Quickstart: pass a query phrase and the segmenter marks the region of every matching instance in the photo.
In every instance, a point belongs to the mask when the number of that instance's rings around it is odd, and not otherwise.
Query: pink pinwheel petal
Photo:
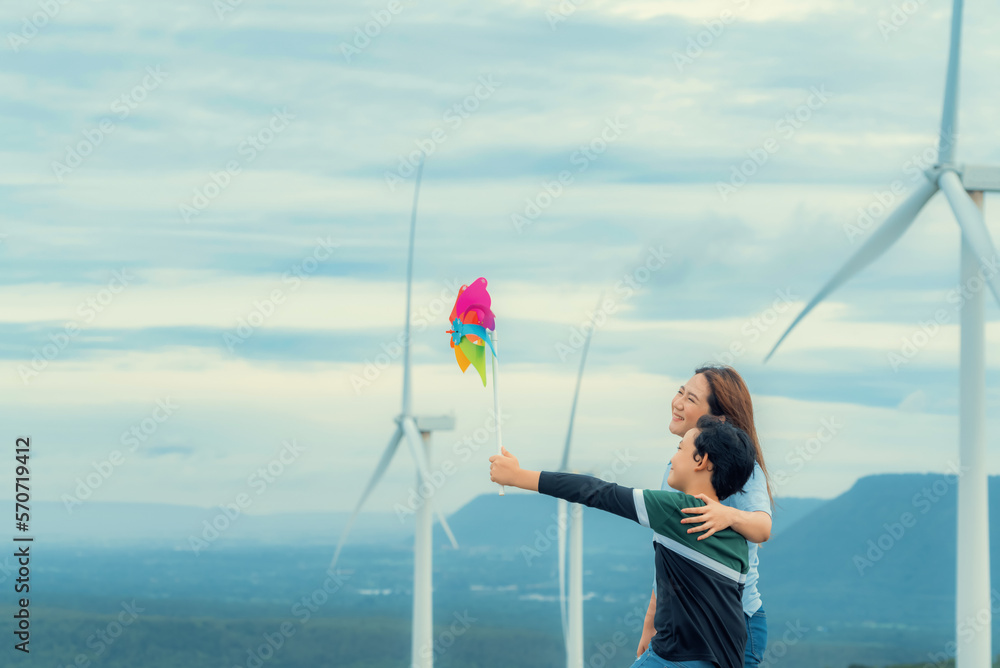
[[[462,316],[471,311],[478,313],[479,324],[490,330],[495,330],[495,317],[491,309],[491,299],[487,289],[487,280],[481,276],[465,289],[461,291],[455,305],[454,311],[465,322],[469,322]]]

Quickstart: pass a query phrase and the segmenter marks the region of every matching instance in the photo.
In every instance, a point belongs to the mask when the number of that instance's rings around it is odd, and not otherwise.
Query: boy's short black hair
[[[695,425],[700,431],[694,442],[696,452],[695,459],[699,460],[707,454],[713,466],[711,483],[720,501],[743,490],[745,485],[753,473],[755,462],[755,447],[746,433],[737,427],[714,416],[704,414]]]

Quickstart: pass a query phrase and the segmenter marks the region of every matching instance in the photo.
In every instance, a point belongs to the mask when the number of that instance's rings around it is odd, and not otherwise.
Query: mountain
[[[785,618],[823,620],[823,624],[855,622],[880,625],[954,628],[955,615],[957,477],[931,474],[884,474],[861,478],[846,493],[819,506],[761,549],[760,586],[772,611],[780,610]],[[991,578],[995,583],[1000,575],[1000,477],[989,478],[989,515],[991,519]]]
[[[52,543],[114,546],[124,544],[169,547],[188,547],[192,535],[202,539],[218,534],[218,538],[209,542],[223,544],[302,544],[331,545],[336,543],[347,522],[350,513],[285,513],[269,515],[254,515],[214,508],[168,504],[88,501],[69,508],[60,502],[38,501],[32,503],[32,535]],[[556,500],[543,495],[509,492],[503,498],[496,494],[484,494],[474,499],[450,516],[449,521],[461,546],[503,548],[534,543],[556,535]],[[585,507],[585,550],[617,549],[630,550],[645,547],[648,542],[648,530],[602,512]],[[412,542],[413,515],[401,519],[394,513],[362,513],[352,530],[350,545]],[[775,514],[775,528],[782,521],[788,525],[824,501],[820,499],[783,499]],[[439,525],[435,523],[435,545],[448,543]]]
[[[557,499],[534,493],[508,493],[502,497],[497,494],[486,494],[476,497],[449,517],[448,521],[461,547],[490,547],[498,549],[544,544],[546,540],[555,541],[557,534]],[[650,530],[605,512],[585,507],[583,511],[584,519],[584,551],[629,551],[648,548],[651,538]],[[799,497],[778,498],[773,513],[772,538],[795,524],[826,503],[825,499]],[[448,540],[439,526],[435,525],[435,544],[440,545]]]
[[[193,536],[212,544],[335,544],[344,528],[350,513],[288,513],[269,515],[252,515],[230,509],[151,503],[127,503],[90,501],[68,508],[61,502],[37,501],[31,503],[31,532],[37,539],[52,543],[97,546],[113,546],[125,544],[187,548]],[[412,536],[412,517],[403,522],[393,513],[366,513],[352,530],[352,541],[358,544],[396,542],[403,536]]]
[[[777,499],[772,538],[761,547],[759,587],[772,620],[802,620],[818,627],[866,625],[870,627],[954,629],[957,477],[934,474],[882,474],[861,478],[847,491],[833,499],[793,498]],[[544,551],[556,540],[556,500],[542,495],[509,493],[503,497],[493,494],[478,496],[449,518],[462,550]],[[584,548],[589,553],[632,553],[642,555],[649,545],[649,530],[606,513],[584,508]],[[1000,477],[989,478],[991,530],[991,568],[993,582],[1000,582]],[[434,544],[444,546],[445,538],[439,531]],[[596,567],[601,561],[587,561],[587,568]],[[993,599],[1000,606],[1000,594]]]
[[[555,544],[558,528],[556,498],[534,493],[508,492],[502,497],[495,493],[476,497],[449,517],[448,522],[462,548],[518,549],[522,546],[542,550],[550,543]],[[584,550],[622,550],[631,552],[648,549],[651,538],[649,530],[605,512],[585,507],[583,511],[584,519]],[[435,544],[440,545],[446,539],[439,525],[435,525]]]
[[[771,537],[772,541],[781,533],[805,517],[828,501],[828,499],[805,497],[782,497],[776,499],[772,517],[772,526]]]

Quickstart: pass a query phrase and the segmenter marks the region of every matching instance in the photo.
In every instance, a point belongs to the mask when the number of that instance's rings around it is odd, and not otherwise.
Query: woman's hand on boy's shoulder
[[[686,517],[679,521],[684,524],[698,523],[700,525],[688,529],[687,533],[707,532],[697,538],[701,541],[717,532],[732,526],[734,519],[730,511],[733,509],[716,500],[710,498],[703,494],[699,494],[694,497],[704,501],[706,505],[681,509],[681,513],[696,515],[692,517]]]

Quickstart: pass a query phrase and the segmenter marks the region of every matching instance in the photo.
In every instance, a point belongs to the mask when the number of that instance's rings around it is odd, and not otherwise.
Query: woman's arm
[[[731,512],[734,516],[734,520],[730,526],[735,531],[751,542],[758,543],[766,542],[770,537],[772,522],[771,515],[764,511],[746,511],[730,508]]]
[[[705,501],[705,506],[686,508],[682,509],[682,513],[695,515],[681,520],[684,524],[698,523],[700,525],[688,529],[688,533],[705,532],[698,540],[706,538],[723,529],[731,528],[750,542],[759,543],[766,542],[770,537],[772,521],[770,515],[764,511],[745,511],[730,507],[709,498],[701,493],[695,497]]]

